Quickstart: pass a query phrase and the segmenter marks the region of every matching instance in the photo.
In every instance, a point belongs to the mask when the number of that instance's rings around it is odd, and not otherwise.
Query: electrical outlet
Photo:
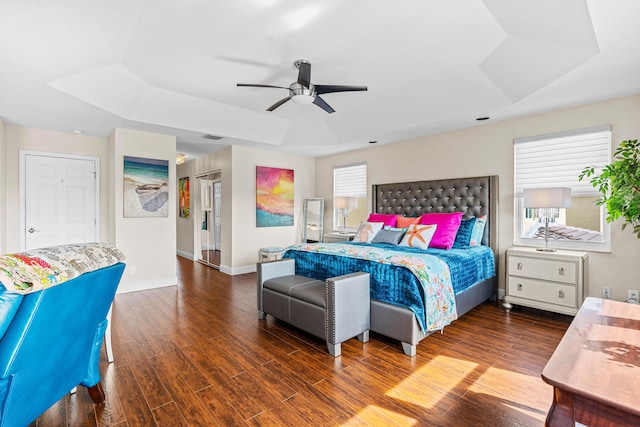
[[[131,266],[130,269],[130,275],[135,275],[136,273],[136,268],[135,266]]]
[[[640,303],[640,291],[636,290],[628,290],[628,297],[627,302],[631,303],[638,304]]]
[[[611,288],[609,287],[602,287],[601,289],[601,293],[602,297],[606,299],[610,299],[611,297]]]

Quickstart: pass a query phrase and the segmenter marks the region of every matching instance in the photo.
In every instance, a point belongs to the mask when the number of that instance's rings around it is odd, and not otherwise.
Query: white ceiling
[[[10,124],[67,132],[78,129],[89,135],[107,137],[116,126],[171,134],[178,137],[178,150],[192,158],[232,143],[318,156],[364,147],[372,140],[385,143],[476,125],[476,117],[489,116],[494,121],[640,92],[640,24],[640,2],[636,0],[416,0],[392,1],[198,0],[0,0],[0,115]],[[337,111],[331,115],[314,105],[303,106],[290,102],[270,113],[264,110],[289,93],[282,89],[236,87],[236,82],[287,86],[298,78],[294,60],[305,59],[312,63],[311,81],[316,84],[367,85],[369,91],[324,94],[323,98]],[[225,137],[218,141],[202,138],[205,133]]]

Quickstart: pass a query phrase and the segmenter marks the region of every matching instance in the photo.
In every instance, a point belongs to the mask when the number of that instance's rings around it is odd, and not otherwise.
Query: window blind
[[[359,164],[353,165],[339,167],[335,167],[333,171],[334,179],[334,197],[350,197],[365,198],[367,195],[367,175],[366,164]]]
[[[515,171],[515,189],[516,197],[521,197],[524,188],[569,187],[572,191],[572,195],[578,196],[595,195],[600,194],[592,186],[588,180],[579,181],[578,176],[586,166],[594,166],[597,173],[610,161],[611,151],[611,127],[608,125],[556,134],[525,138],[514,139]]]

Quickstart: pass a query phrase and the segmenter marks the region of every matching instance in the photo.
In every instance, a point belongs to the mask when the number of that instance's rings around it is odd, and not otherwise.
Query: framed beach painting
[[[293,226],[294,222],[294,171],[290,169],[286,169],[256,166],[256,227]]]
[[[190,198],[189,177],[179,178],[179,187],[178,191],[179,201],[179,217],[184,218],[189,218],[190,212]]]
[[[169,183],[169,160],[161,160],[124,156],[124,186],[123,190],[124,206],[124,217],[168,217]]]

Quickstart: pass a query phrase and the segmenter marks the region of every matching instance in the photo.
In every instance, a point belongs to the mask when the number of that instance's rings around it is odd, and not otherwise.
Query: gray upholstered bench
[[[335,357],[341,355],[341,343],[355,336],[362,342],[369,341],[370,315],[370,286],[368,273],[359,272],[331,278],[322,281],[295,274],[295,259],[285,259],[257,264],[257,295],[258,315],[260,319],[265,319],[267,313],[309,333],[326,340],[329,353]]]

